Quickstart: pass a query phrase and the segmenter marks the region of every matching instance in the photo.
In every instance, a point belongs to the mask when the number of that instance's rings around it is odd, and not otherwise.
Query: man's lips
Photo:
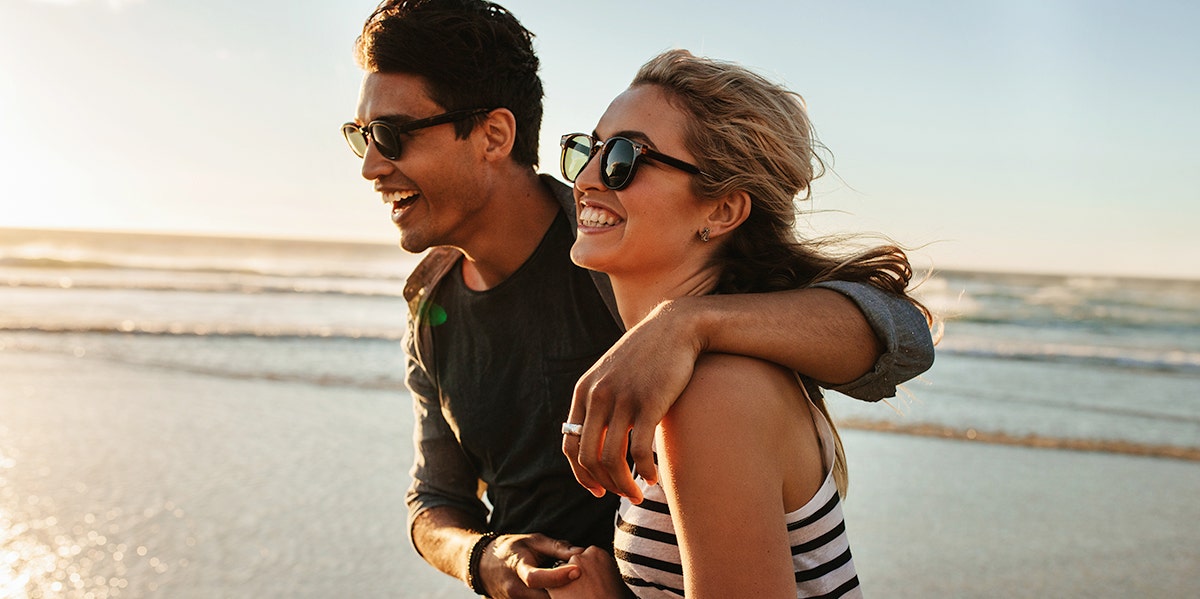
[[[405,209],[412,205],[421,195],[419,192],[410,190],[382,192],[382,199],[385,204],[391,204],[391,218],[393,222],[398,224],[399,220]]]

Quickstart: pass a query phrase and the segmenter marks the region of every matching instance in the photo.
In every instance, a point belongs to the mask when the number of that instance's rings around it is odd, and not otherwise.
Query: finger
[[[602,497],[605,493],[605,489],[615,489],[600,461],[601,452],[612,415],[612,403],[608,394],[600,391],[596,385],[584,388],[582,383],[576,387],[577,403],[586,403],[588,407],[583,421],[583,431],[579,438],[579,447],[576,460],[586,472],[591,484],[585,486],[595,497]]]
[[[608,551],[596,546],[588,546],[579,557],[578,563],[582,565],[592,564],[596,564],[600,565],[605,564],[616,564],[614,557]]]
[[[604,497],[604,486],[599,485],[588,469],[583,467],[580,462],[580,435],[563,435],[563,454],[571,466],[571,473],[575,473],[575,480],[596,497]],[[587,420],[588,406],[587,398],[588,376],[586,372],[575,385],[575,389],[571,396],[571,408],[566,418],[567,423],[580,424]]]
[[[605,491],[602,485],[600,485],[587,469],[583,467],[579,461],[580,449],[580,436],[566,435],[563,441],[563,452],[567,458],[577,482],[595,496],[599,497],[603,495]]]
[[[581,576],[582,572],[579,565],[568,563],[553,567],[545,568],[531,567],[521,562],[517,568],[517,574],[530,589],[550,589],[564,586],[577,579]]]
[[[507,597],[511,599],[550,599],[550,595],[538,588],[530,588],[522,578],[521,573],[521,558],[514,556],[501,560],[498,574],[484,577],[484,585],[492,597]]]
[[[581,436],[580,443],[579,459],[581,466],[589,472],[598,488],[590,490],[595,497],[602,497],[608,491],[616,492],[617,487],[613,482],[603,462],[603,449],[609,432],[607,428],[601,430],[592,437],[588,437],[586,427],[585,434]]]
[[[623,478],[631,478],[626,460],[629,425],[628,417],[618,408],[610,413],[603,437],[596,450],[589,451],[586,446],[581,452],[580,460],[596,480],[607,490],[628,497],[630,485],[623,484]],[[638,494],[635,489],[634,494]]]
[[[630,444],[629,451],[634,463],[636,474],[642,477],[650,486],[658,483],[658,475],[653,452],[653,441],[657,423],[642,419],[633,425],[630,435]]]
[[[628,453],[629,433],[632,427],[625,419],[616,414],[608,432],[601,455],[600,460],[608,479],[612,486],[606,486],[609,490],[629,499],[636,504],[640,503],[642,499],[642,494],[634,479],[627,459]]]
[[[549,561],[564,561],[583,552],[585,548],[572,545],[569,541],[554,539],[538,532],[526,538],[522,544],[523,549],[535,553],[535,562],[542,563]]]
[[[587,398],[587,391],[590,387],[590,371],[582,376],[576,383],[572,395],[572,400],[568,415],[567,422],[582,423],[585,419],[588,411]]]
[[[530,588],[552,588],[566,584],[579,576],[578,567],[564,568],[562,563],[583,552],[585,548],[572,546],[568,541],[554,539],[541,534],[533,534],[513,546],[516,561],[514,570],[519,578]],[[556,566],[540,567],[551,562]]]

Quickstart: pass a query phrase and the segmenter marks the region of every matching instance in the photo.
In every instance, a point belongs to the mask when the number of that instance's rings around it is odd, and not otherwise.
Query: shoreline
[[[845,418],[837,421],[837,428],[958,441],[997,445],[1026,447],[1040,449],[1110,454],[1179,460],[1190,462],[1200,462],[1200,448],[1169,445],[1146,444],[1122,440],[1055,437],[1034,434],[1016,435],[1008,433],[970,428],[964,429],[928,423],[905,424],[855,418]]]

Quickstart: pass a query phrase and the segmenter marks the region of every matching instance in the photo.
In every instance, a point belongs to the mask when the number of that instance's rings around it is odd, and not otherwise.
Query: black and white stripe
[[[808,503],[785,516],[793,558],[798,598],[861,598],[861,591],[850,551],[840,500],[830,467],[834,460],[834,446],[831,428],[814,407],[812,412],[818,428],[826,466],[826,477],[820,489]],[[616,520],[614,551],[623,579],[633,592],[640,598],[675,598],[684,596],[684,579],[679,550],[664,491],[660,485],[650,486],[638,478],[645,499],[637,506],[623,499]]]

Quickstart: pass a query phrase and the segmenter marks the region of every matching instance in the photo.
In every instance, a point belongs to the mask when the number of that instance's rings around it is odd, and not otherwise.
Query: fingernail
[[[575,580],[579,578],[581,574],[580,568],[572,568],[568,573],[568,579]]]

